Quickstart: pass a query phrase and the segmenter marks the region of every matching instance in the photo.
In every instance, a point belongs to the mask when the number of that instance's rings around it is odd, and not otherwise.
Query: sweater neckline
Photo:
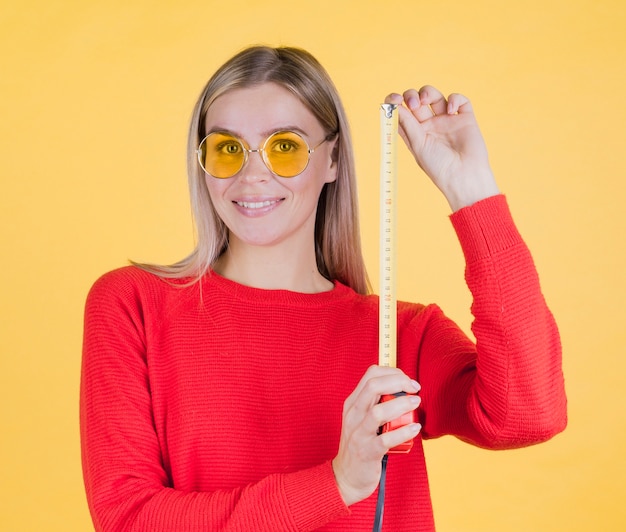
[[[211,269],[202,280],[203,291],[217,289],[231,298],[256,304],[267,305],[286,304],[284,305],[303,304],[307,306],[324,305],[344,298],[354,293],[352,289],[336,280],[332,282],[334,287],[330,290],[316,293],[306,293],[293,291],[285,289],[265,289],[248,286],[226,278]]]

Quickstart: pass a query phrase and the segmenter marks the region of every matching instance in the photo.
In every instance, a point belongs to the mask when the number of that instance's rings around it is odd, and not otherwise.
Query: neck
[[[282,289],[305,293],[318,293],[333,289],[333,283],[322,276],[318,271],[313,244],[303,249],[294,249],[293,245],[287,245],[267,247],[245,244],[232,237],[227,249],[214,266],[214,270],[224,277],[244,285],[265,289]]]

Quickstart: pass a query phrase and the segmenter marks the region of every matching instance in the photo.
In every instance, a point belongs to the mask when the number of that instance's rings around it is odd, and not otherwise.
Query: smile
[[[270,200],[266,201],[252,202],[240,201],[236,201],[237,204],[242,207],[248,209],[258,209],[268,207],[274,204],[278,203],[279,200],[275,200],[269,201]]]

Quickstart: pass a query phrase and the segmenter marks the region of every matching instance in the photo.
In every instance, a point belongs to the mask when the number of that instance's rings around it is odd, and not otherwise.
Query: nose
[[[261,181],[266,181],[272,178],[272,174],[268,167],[266,166],[261,149],[249,149],[247,158],[242,168],[239,173],[239,178],[251,182]]]

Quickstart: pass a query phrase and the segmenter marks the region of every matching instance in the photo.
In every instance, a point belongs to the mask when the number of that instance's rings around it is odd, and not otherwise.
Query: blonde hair
[[[321,64],[307,51],[292,47],[253,46],[245,49],[234,56],[218,69],[204,88],[193,110],[188,137],[188,175],[192,209],[196,228],[196,247],[190,255],[177,263],[167,266],[137,264],[141,267],[166,278],[191,278],[193,283],[207,273],[228,245],[228,229],[215,211],[206,186],[205,175],[198,162],[196,150],[205,133],[205,118],[208,109],[219,96],[233,89],[248,87],[270,82],[280,85],[293,93],[317,118],[329,138],[337,137],[334,154],[337,166],[337,180],[325,185],[318,201],[315,230],[315,241],[317,264],[320,273],[330,280],[337,280],[349,286],[359,293],[365,294],[371,291],[361,251],[355,170],[350,132],[344,109],[334,84]]]

